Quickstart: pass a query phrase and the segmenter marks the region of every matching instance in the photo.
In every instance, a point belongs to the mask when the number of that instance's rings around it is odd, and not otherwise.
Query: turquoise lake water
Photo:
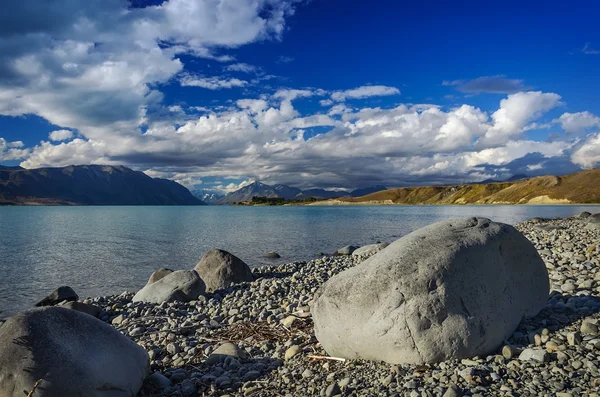
[[[473,216],[482,216],[512,224],[534,217],[565,217],[575,215],[583,211],[600,212],[600,206],[377,206],[333,207],[252,207],[201,206],[195,207],[0,207],[0,312],[6,315],[31,306],[58,286],[69,285],[82,297],[105,295],[137,290],[143,286],[152,272],[158,268],[185,269],[193,268],[205,251],[215,248],[225,249],[238,256],[252,267],[261,265],[314,259],[319,252],[330,253],[345,245],[362,245],[380,241],[390,242],[416,229],[439,220]],[[266,252],[277,251],[283,258],[277,261],[261,258]]]

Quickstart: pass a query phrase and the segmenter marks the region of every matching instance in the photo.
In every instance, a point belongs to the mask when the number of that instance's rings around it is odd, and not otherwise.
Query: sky
[[[597,27],[600,3],[593,1],[436,1],[418,2],[338,0],[88,0],[20,0],[4,4],[0,19],[0,164],[33,168],[79,164],[122,164],[155,177],[170,178],[190,187],[225,194],[256,180],[269,184],[280,183],[303,188],[351,189],[375,185],[398,186],[465,183],[523,175],[564,174],[600,166],[600,31]]]

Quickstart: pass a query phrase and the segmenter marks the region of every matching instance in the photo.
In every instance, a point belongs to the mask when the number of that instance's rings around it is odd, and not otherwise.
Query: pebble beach
[[[243,283],[187,303],[179,302],[156,304],[132,301],[133,293],[85,299],[103,310],[100,317],[144,348],[150,356],[152,374],[144,383],[139,396],[376,396],[580,396],[595,397],[600,387],[600,229],[587,227],[580,218],[552,219],[532,219],[516,226],[536,247],[548,270],[551,288],[547,305],[537,316],[523,320],[514,334],[492,355],[425,365],[397,365],[361,360],[346,360],[328,356],[314,336],[311,309],[313,295],[322,284],[335,275],[365,260],[369,255],[326,256],[314,260],[253,269],[256,281]]]

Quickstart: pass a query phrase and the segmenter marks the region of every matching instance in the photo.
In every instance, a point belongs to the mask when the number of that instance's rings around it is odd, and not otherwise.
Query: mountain
[[[354,197],[358,197],[373,193],[384,190],[388,190],[385,186],[377,185],[370,187],[357,189],[353,190],[350,194],[350,196]]]
[[[324,199],[337,198],[350,195],[348,191],[330,191],[322,189],[311,189],[303,191],[299,189],[285,185],[279,184],[271,186],[259,182],[255,182],[229,194],[214,202],[214,204],[229,204],[241,202],[251,201],[253,197],[281,198],[288,199],[296,199],[300,200],[312,197],[318,199]]]
[[[259,182],[254,182],[233,192],[228,194],[215,202],[215,204],[233,204],[231,203],[250,201],[254,197],[262,197],[275,198],[280,197],[273,187]]]
[[[224,196],[209,190],[201,189],[195,189],[191,190],[191,192],[194,196],[202,201],[207,204],[212,204],[223,197],[225,197]]]
[[[272,186],[273,189],[280,198],[289,199],[294,199],[299,197],[302,195],[302,191],[300,189],[281,184],[277,184]]]
[[[320,203],[321,204],[341,205],[364,204],[570,204],[595,204],[600,202],[600,167],[563,176],[543,176],[509,182],[504,182],[484,184],[472,184],[441,186],[424,186],[390,189],[354,198],[343,198]]]
[[[19,166],[6,166],[0,165],[0,170],[22,170],[25,169]]]
[[[204,203],[196,198],[183,186],[173,181],[164,179],[154,179],[143,173],[121,166],[91,165],[81,165],[56,168],[20,169],[0,169],[0,204],[9,205],[200,205]]]
[[[312,197],[318,199],[326,199],[337,198],[351,195],[346,191],[332,191],[321,189],[309,189],[302,191],[302,198],[307,198]]]

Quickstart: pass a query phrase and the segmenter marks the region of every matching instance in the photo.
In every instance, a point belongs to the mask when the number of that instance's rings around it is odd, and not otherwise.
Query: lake
[[[113,294],[140,289],[153,271],[161,267],[176,269],[192,269],[205,251],[215,248],[226,249],[253,267],[262,265],[314,259],[319,252],[331,253],[345,245],[362,245],[380,241],[390,242],[418,228],[440,220],[477,215],[512,224],[534,217],[565,217],[575,215],[583,211],[600,212],[600,206],[495,206],[369,206],[327,207],[312,206],[268,207],[205,206],[181,207],[0,207],[0,311],[4,315],[28,308],[60,285],[69,285],[82,297]],[[278,260],[263,259],[263,254],[274,250],[283,257]]]

